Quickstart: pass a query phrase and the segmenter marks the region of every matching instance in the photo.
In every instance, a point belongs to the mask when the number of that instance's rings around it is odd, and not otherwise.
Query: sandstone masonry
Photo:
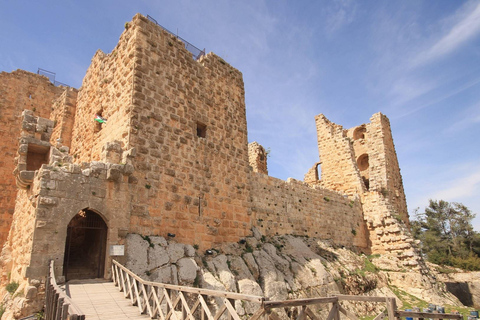
[[[3,283],[11,274],[11,280],[20,282],[28,298],[22,303],[35,309],[43,294],[48,261],[54,259],[60,280],[90,277],[110,277],[111,258],[109,249],[115,245],[126,245],[124,260],[133,261],[138,250],[129,247],[127,237],[140,237],[145,240],[161,237],[204,249],[235,242],[252,235],[253,226],[266,236],[287,235],[314,237],[367,253],[393,254],[399,266],[418,267],[421,261],[408,230],[409,223],[403,186],[388,119],[380,113],[373,115],[370,123],[346,130],[319,114],[316,118],[320,159],[305,176],[305,182],[289,179],[285,181],[268,176],[266,150],[256,142],[248,144],[245,99],[242,73],[211,52],[195,61],[184,43],[141,15],[136,15],[126,27],[113,51],[108,54],[97,51],[79,89],[55,87],[44,77],[19,70],[0,74],[1,118],[4,122],[0,147],[4,155],[0,169],[0,244],[4,244],[1,255]],[[107,119],[104,123],[95,122],[95,116]]]

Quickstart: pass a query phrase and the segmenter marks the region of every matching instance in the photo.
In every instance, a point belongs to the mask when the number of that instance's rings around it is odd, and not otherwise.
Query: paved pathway
[[[74,302],[82,311],[86,316],[86,320],[103,320],[116,319],[120,320],[127,319],[149,319],[148,315],[141,315],[137,306],[132,306],[130,299],[124,298],[123,292],[121,292],[114,286],[113,282],[109,282],[105,280],[95,280],[80,280],[70,281],[68,284],[69,293]]]

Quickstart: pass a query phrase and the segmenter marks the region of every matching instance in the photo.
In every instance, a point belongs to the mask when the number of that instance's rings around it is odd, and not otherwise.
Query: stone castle
[[[289,179],[285,181],[268,176],[266,150],[256,142],[248,143],[243,79],[241,73],[212,52],[195,60],[183,42],[143,16],[138,14],[125,27],[118,44],[110,54],[97,51],[79,89],[54,86],[46,77],[20,70],[0,74],[0,118],[4,124],[1,130],[0,203],[0,233],[2,280],[26,283],[26,296],[31,297],[42,291],[49,260],[54,259],[57,274],[69,279],[84,277],[110,277],[112,246],[123,245],[128,234],[159,235],[206,249],[222,243],[235,242],[251,234],[254,227],[264,235],[293,235],[314,237],[367,253],[391,253],[402,265],[416,268],[421,261],[408,230],[409,220],[401,176],[388,119],[380,113],[373,115],[370,122],[347,130],[320,115],[315,118],[320,159],[306,174],[304,181]],[[104,123],[95,122],[95,116],[106,119]]]

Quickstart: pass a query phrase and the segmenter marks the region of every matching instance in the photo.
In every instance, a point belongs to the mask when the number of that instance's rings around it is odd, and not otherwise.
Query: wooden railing
[[[296,320],[304,320],[308,318],[312,320],[319,320],[319,317],[313,312],[309,306],[320,304],[331,304],[326,320],[340,320],[340,314],[342,314],[351,320],[360,320],[357,316],[350,311],[346,309],[339,303],[343,301],[356,302],[365,302],[386,303],[385,310],[376,315],[372,320],[382,320],[386,318],[389,320],[394,320],[407,317],[422,320],[426,318],[435,319],[454,319],[461,320],[463,317],[459,314],[423,313],[419,312],[401,311],[397,310],[396,301],[394,297],[376,297],[362,296],[340,295],[330,297],[303,299],[280,301],[264,301],[264,313],[258,315],[258,318],[250,318],[250,320],[255,320],[263,316],[267,316],[272,320],[278,320],[283,319],[273,310],[276,309],[291,307],[298,307]]]
[[[240,320],[245,317],[251,320],[283,320],[286,316],[291,319],[302,320],[320,320],[319,316],[312,310],[312,306],[326,304],[328,308],[328,314],[325,320],[340,320],[340,314],[351,320],[360,320],[355,314],[341,306],[341,301],[385,303],[385,310],[376,315],[373,320],[394,320],[407,317],[423,320],[424,318],[439,319],[452,319],[461,320],[463,315],[455,314],[439,314],[401,311],[397,310],[395,297],[377,297],[342,295],[337,295],[330,297],[300,299],[280,301],[270,301],[264,297],[247,295],[235,293],[172,285],[145,281],[114,260],[112,264],[112,272],[114,284],[123,292],[125,297],[131,300],[132,304],[138,306],[139,312],[143,314],[147,314],[152,318],[158,318],[162,320],[181,320],[185,319],[192,320],[210,320],[229,319]],[[254,313],[247,315],[239,315],[236,310],[237,302],[245,303],[249,302],[254,304]],[[216,307],[208,303],[212,298],[215,299]],[[284,313],[288,310],[289,314]]]
[[[54,262],[55,261],[51,260],[49,266],[49,270],[47,278],[46,289],[46,297],[45,320],[85,320],[85,315],[81,311],[57,284],[55,279],[54,268]]]
[[[395,320],[395,298],[383,297],[351,296],[349,295],[338,295],[330,297],[313,298],[279,301],[264,301],[264,313],[259,315],[259,317],[264,316],[272,320],[279,320],[283,318],[274,310],[280,308],[282,312],[287,308],[297,307],[297,311],[291,313],[297,316],[290,317],[299,320],[304,320],[308,318],[313,320],[317,320],[321,319],[312,311],[312,306],[316,305],[327,304],[329,309],[326,320],[339,320],[341,314],[345,315],[348,319],[355,320],[360,320],[357,316],[350,311],[345,309],[339,302],[343,301],[370,302],[386,303],[386,310],[377,315],[373,320],[382,320],[387,317],[390,320]]]
[[[248,295],[197,288],[188,287],[145,281],[113,259],[112,268],[112,277],[115,285],[119,287],[119,290],[124,293],[125,298],[130,299],[132,304],[137,306],[141,314],[147,313],[151,318],[159,318],[163,320],[178,320],[187,319],[192,320],[199,319],[218,320],[220,317],[229,319],[240,320],[240,317],[237,312],[235,307],[237,302],[249,302],[258,305],[259,311],[263,306],[264,298],[259,296]],[[209,301],[213,298],[218,307],[216,307]]]

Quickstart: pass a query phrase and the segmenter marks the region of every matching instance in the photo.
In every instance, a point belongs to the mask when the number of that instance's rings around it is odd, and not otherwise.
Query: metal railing
[[[152,17],[148,15],[147,16],[148,20],[149,20],[153,22],[162,29],[166,31],[170,34],[181,40],[184,44],[186,49],[191,53],[195,61],[196,60],[205,55],[205,49],[202,50],[198,48],[184,39],[180,37],[176,34],[170,31],[161,25]]]
[[[56,74],[56,73],[43,69],[39,68],[38,67],[37,74],[42,75],[48,78],[55,86],[59,86],[70,87],[70,86],[66,84],[55,80]]]
[[[55,279],[54,268],[54,262],[55,261],[51,260],[49,266],[49,270],[47,278],[46,289],[46,299],[45,316],[45,320],[84,320],[85,316],[83,313],[57,284]]]

